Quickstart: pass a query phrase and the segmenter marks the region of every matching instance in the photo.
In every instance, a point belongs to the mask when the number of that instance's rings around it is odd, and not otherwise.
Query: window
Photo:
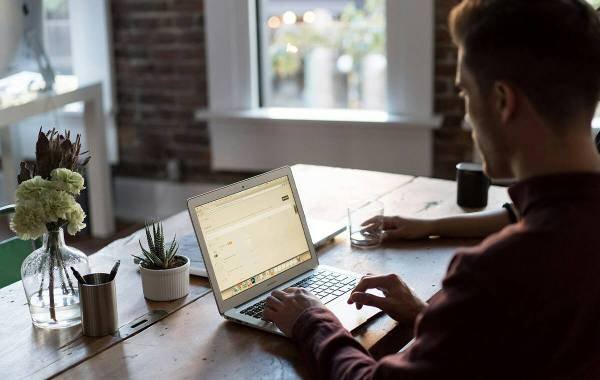
[[[434,29],[435,0],[388,0],[376,2],[369,0],[254,0],[204,0],[207,54],[209,108],[196,113],[196,120],[207,120],[211,138],[211,167],[215,170],[260,171],[293,162],[297,162],[424,175],[432,173],[432,131],[441,125],[441,118],[433,115]],[[306,103],[307,71],[306,57],[299,63],[294,91],[285,94],[300,107],[290,111],[291,103],[275,102],[279,78],[274,78],[269,72],[272,63],[265,65],[270,40],[274,35],[267,23],[272,16],[277,16],[272,25],[282,27],[284,12],[293,11],[296,20],[287,15],[288,25],[303,26],[306,11],[312,11],[317,17],[317,10],[324,9],[331,11],[331,23],[339,22],[344,7],[352,3],[358,11],[373,3],[380,6],[382,38],[380,53],[386,58],[380,93],[383,100],[370,110],[350,109],[347,92],[338,97],[335,112],[306,108],[316,106]],[[337,69],[337,55],[329,65]],[[300,54],[302,46],[294,45]],[[358,98],[365,104],[365,96]],[[318,107],[326,108],[323,101]],[[334,27],[327,31],[333,35]],[[356,149],[363,153],[357,157]]]
[[[28,3],[30,14],[24,22],[24,27],[37,43],[41,44],[56,74],[70,75],[74,74],[71,44],[71,28],[69,18],[69,0],[44,0]],[[23,38],[16,56],[10,68],[10,74],[23,71],[39,72],[39,67],[36,61],[36,54],[25,38]]]
[[[386,82],[387,62],[385,48],[385,0],[261,0],[259,4],[260,66],[260,81],[261,105],[268,107],[294,107],[368,109],[386,110]]]
[[[43,7],[43,44],[50,61],[56,74],[73,74],[73,69],[71,49],[70,26],[68,10],[68,0],[44,0]]]

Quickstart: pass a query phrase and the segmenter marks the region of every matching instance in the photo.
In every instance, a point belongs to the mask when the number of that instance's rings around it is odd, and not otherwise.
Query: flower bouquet
[[[29,305],[33,324],[39,327],[52,328],[65,328],[80,323],[79,296],[77,283],[70,271],[70,267],[74,267],[83,275],[89,273],[89,263],[86,255],[81,252],[66,245],[64,241],[63,226],[72,236],[85,227],[84,220],[86,215],[75,199],[84,188],[84,179],[80,173],[91,157],[82,158],[80,134],[71,142],[68,130],[63,136],[54,129],[45,133],[40,130],[36,147],[36,162],[21,162],[16,195],[15,213],[9,225],[19,238],[26,240],[44,239],[42,247],[34,251],[24,260],[21,270],[21,277]]]

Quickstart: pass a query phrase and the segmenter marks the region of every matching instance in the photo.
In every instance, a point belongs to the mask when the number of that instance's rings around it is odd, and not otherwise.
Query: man
[[[323,378],[386,378],[409,379],[455,378],[600,379],[600,235],[597,224],[600,213],[600,159],[592,142],[590,124],[600,95],[600,23],[593,10],[581,0],[463,0],[452,12],[449,21],[452,37],[459,49],[457,84],[466,103],[467,116],[473,128],[473,137],[482,152],[486,173],[492,177],[514,177],[519,182],[508,191],[521,216],[520,221],[485,239],[479,246],[459,250],[451,263],[441,291],[425,306],[396,275],[367,276],[359,283],[348,302],[376,306],[397,320],[415,322],[415,341],[406,351],[376,361],[344,330],[334,316],[312,295],[300,289],[273,292],[264,314],[297,343],[313,369]],[[366,293],[368,288],[381,288],[386,296],[380,298]]]

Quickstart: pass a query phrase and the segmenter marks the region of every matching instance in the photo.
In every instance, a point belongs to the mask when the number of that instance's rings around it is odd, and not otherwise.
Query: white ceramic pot
[[[169,301],[181,298],[185,296],[189,293],[189,273],[190,263],[188,258],[184,256],[179,256],[187,260],[184,265],[172,269],[158,270],[146,269],[140,265],[140,270],[142,282],[144,297],[153,301]]]
[[[7,67],[11,62],[17,50],[21,38],[23,34],[22,14],[21,7],[21,1],[13,0],[0,0],[0,76],[4,73]]]

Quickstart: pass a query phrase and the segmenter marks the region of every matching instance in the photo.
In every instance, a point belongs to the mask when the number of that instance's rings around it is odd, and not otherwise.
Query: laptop
[[[334,240],[336,236],[346,230],[346,222],[331,222],[323,220],[311,218],[307,218],[307,223],[312,242],[315,249],[318,249],[326,245]]]
[[[190,276],[209,277],[200,251],[195,233],[191,233],[182,236],[178,241],[178,254],[187,257],[190,261]],[[345,223],[338,223],[315,219],[308,219],[307,221],[313,244],[316,250],[326,245],[334,240],[334,238],[346,229]],[[139,259],[135,258],[133,260],[135,264],[139,264]]]
[[[283,335],[281,331],[272,323],[262,319],[262,313],[266,299],[273,290],[294,287],[303,287],[315,294],[338,318],[347,330],[352,331],[379,313],[379,309],[366,306],[359,310],[346,302],[352,290],[361,278],[359,274],[319,264],[290,167],[284,167],[261,175],[188,199],[188,209],[219,312],[225,319],[273,333]],[[376,290],[374,294],[382,294]]]

